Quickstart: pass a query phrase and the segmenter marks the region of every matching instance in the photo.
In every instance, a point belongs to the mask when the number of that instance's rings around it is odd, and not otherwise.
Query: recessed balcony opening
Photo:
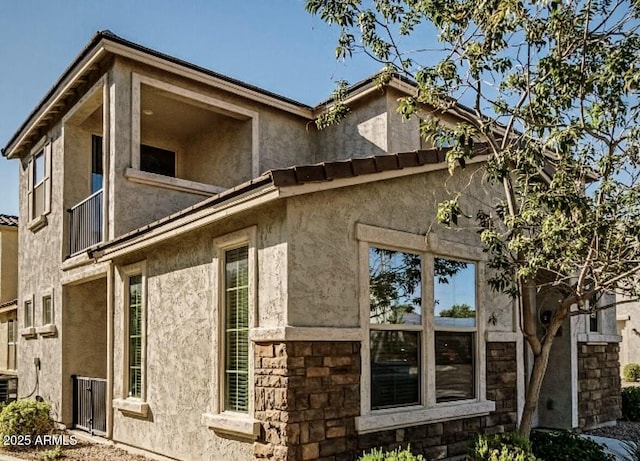
[[[183,185],[187,190],[190,184],[197,189],[199,185],[211,186],[203,190],[218,192],[251,179],[253,172],[253,125],[256,121],[248,114],[235,112],[224,106],[231,106],[208,97],[139,76],[139,101],[134,97],[133,117],[134,127],[132,151],[133,155],[133,169],[139,170],[144,178],[146,172],[155,176],[144,179],[156,180],[161,188],[164,182],[173,185]],[[137,117],[140,131],[135,130]]]
[[[64,196],[63,203],[68,215],[66,230],[68,237],[67,255],[74,255],[103,240],[103,197],[104,175],[104,126],[103,115],[104,109],[102,85],[97,85],[69,114],[64,121]]]

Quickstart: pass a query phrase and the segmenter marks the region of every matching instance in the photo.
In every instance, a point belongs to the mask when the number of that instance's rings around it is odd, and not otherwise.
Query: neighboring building
[[[17,386],[16,376],[17,352],[17,309],[18,287],[18,217],[0,214],[0,401],[16,398]]]
[[[437,203],[448,198],[448,191],[466,187],[465,206],[480,209],[500,195],[476,173],[483,148],[459,175],[449,178],[442,150],[422,149],[417,120],[403,122],[395,110],[397,98],[413,92],[411,83],[396,78],[381,92],[370,78],[350,88],[348,100],[353,112],[341,125],[317,132],[312,121],[330,102],[313,108],[126,41],[108,32],[100,32],[90,42],[3,149],[5,157],[21,160],[19,331],[20,394],[35,392],[51,403],[58,421],[103,435],[122,446],[173,459],[352,459],[364,449],[409,442],[430,457],[453,457],[463,453],[473,433],[512,430],[523,407],[526,357],[513,300],[491,292],[486,283],[486,256],[475,230],[451,231],[435,223]],[[619,415],[619,379],[604,369],[617,366],[618,339],[605,314],[594,332],[578,322],[568,323],[554,355],[554,385],[546,385],[541,402],[539,424],[572,427],[607,424]],[[466,319],[445,317],[443,309],[466,304]],[[380,285],[408,268],[409,284]],[[441,284],[440,267],[455,267]]]
[[[619,304],[617,307],[617,330],[622,339],[620,346],[620,371],[621,377],[625,366],[631,363],[640,364],[640,303],[636,301],[634,302],[628,302],[628,298],[619,299]]]

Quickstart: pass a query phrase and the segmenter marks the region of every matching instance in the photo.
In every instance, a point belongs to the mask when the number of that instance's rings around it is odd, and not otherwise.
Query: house
[[[352,459],[367,448],[408,443],[431,458],[454,458],[465,451],[467,440],[476,433],[512,430],[522,409],[528,358],[519,330],[518,309],[511,299],[488,290],[486,256],[475,230],[449,231],[435,222],[437,203],[465,186],[464,206],[479,209],[500,194],[476,174],[484,156],[481,144],[462,174],[449,178],[442,150],[431,149],[420,139],[417,120],[403,122],[395,110],[397,98],[413,91],[412,83],[395,77],[382,92],[371,78],[349,88],[348,99],[352,112],[341,125],[317,132],[312,122],[332,101],[311,107],[135,44],[104,30],[95,35],[2,150],[5,157],[21,161],[19,328],[20,396],[32,391],[51,403],[57,422],[104,436],[119,445],[161,459]],[[576,321],[568,323],[554,353],[554,370],[541,398],[539,425],[572,427],[608,424],[619,416],[618,338],[606,311],[592,330]],[[447,316],[453,308],[465,310],[465,319]]]
[[[0,214],[0,401],[5,401],[16,398],[17,386],[16,370],[17,354],[17,311],[18,277],[18,217],[9,215]]]
[[[639,306],[638,302],[625,297],[617,300],[618,304],[616,308],[617,332],[622,338],[620,345],[620,372],[622,377],[625,366],[629,364],[640,364],[640,324],[637,313]]]

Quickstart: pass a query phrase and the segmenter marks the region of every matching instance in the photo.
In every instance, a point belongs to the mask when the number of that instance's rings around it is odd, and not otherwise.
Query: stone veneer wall
[[[579,427],[585,429],[600,426],[610,422],[614,422],[622,416],[621,409],[621,394],[619,370],[619,343],[609,343],[605,345],[592,345],[584,343],[578,343],[578,409]]]
[[[255,362],[255,416],[262,426],[260,437],[254,445],[255,457],[277,460],[354,460],[364,451],[376,447],[391,449],[410,443],[413,451],[422,453],[428,459],[436,459],[465,454],[468,440],[480,432],[491,433],[514,430],[517,417],[516,403],[517,399],[516,348],[514,343],[487,343],[487,398],[496,401],[496,411],[488,416],[469,418],[359,435],[355,432],[355,418],[360,414],[360,342],[288,342],[272,344],[257,344]]]

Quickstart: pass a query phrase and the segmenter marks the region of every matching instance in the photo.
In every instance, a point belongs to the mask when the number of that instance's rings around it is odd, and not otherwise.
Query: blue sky
[[[311,105],[319,103],[331,94],[335,80],[345,79],[353,83],[377,71],[380,66],[364,57],[344,62],[337,62],[333,56],[338,29],[329,27],[305,11],[303,0],[198,0],[180,1],[158,0],[24,0],[18,1],[0,0],[0,146],[3,147],[36,105],[97,30],[108,29],[127,39]],[[18,214],[17,184],[18,161],[0,158],[0,213]]]

